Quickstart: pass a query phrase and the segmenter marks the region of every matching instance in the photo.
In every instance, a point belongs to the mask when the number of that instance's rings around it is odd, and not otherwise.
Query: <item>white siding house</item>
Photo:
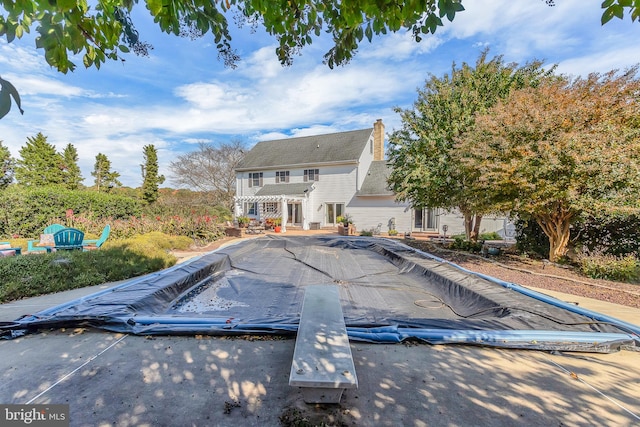
[[[338,216],[350,215],[358,230],[378,230],[385,232],[393,228],[401,233],[416,232],[442,233],[442,226],[447,225],[447,235],[464,233],[463,216],[430,209],[414,209],[407,203],[396,202],[393,192],[387,187],[387,180],[390,170],[384,158],[384,126],[381,120],[377,120],[372,128],[331,134],[260,142],[251,149],[236,168],[236,182],[235,215],[260,220],[278,217],[282,218],[283,232],[289,226],[298,226],[308,230],[311,226],[328,227],[336,225]],[[502,218],[483,218],[483,231],[501,231],[506,223]]]

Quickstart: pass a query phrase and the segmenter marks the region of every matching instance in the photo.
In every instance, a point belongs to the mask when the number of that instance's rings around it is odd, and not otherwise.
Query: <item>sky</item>
[[[0,122],[0,139],[16,159],[29,138],[41,131],[60,153],[69,142],[77,149],[85,186],[93,185],[92,171],[97,153],[106,154],[124,186],[139,187],[142,182],[143,145],[153,144],[158,151],[160,171],[167,179],[163,186],[176,187],[169,166],[180,155],[197,150],[200,142],[216,145],[238,139],[249,148],[259,141],[371,128],[377,119],[382,119],[387,134],[401,127],[400,115],[393,108],[410,109],[417,98],[417,92],[432,75],[440,77],[451,70],[452,64],[474,63],[484,48],[489,48],[489,57],[503,55],[504,61],[522,64],[534,60],[543,60],[546,66],[557,64],[557,73],[576,76],[630,67],[640,62],[640,22],[614,19],[602,27],[600,0],[556,0],[554,8],[543,1],[483,0],[465,0],[463,12],[417,44],[406,30],[374,38],[371,44],[365,39],[351,63],[332,70],[322,63],[323,54],[331,47],[331,39],[323,35],[303,50],[290,67],[282,67],[276,58],[276,39],[261,31],[235,27],[232,18],[233,46],[242,58],[236,69],[226,68],[219,59],[211,35],[195,41],[161,33],[142,4],[137,5],[132,17],[141,39],[155,46],[148,58],[127,54],[125,62],[113,61],[103,64],[100,70],[83,68],[80,56],[76,70],[65,75],[47,65],[42,50],[36,50],[32,35],[8,44],[5,38],[0,38],[0,76],[13,84],[21,94],[24,116],[14,107]]]

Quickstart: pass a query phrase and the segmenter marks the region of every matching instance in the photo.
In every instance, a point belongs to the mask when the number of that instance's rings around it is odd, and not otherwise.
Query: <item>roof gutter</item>
[[[239,167],[234,169],[235,172],[241,172],[261,170],[274,170],[286,168],[287,169],[299,168],[317,166],[338,166],[355,164],[355,165],[359,164],[357,159],[350,159],[352,160],[333,161],[323,162],[309,163],[293,164],[289,164],[266,166],[244,167]]]

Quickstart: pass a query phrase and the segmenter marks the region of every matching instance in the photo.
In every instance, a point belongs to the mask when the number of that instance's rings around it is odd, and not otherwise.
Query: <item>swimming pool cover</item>
[[[359,237],[308,236],[282,237],[267,236],[242,241],[161,272],[128,281],[116,287],[23,318],[1,328],[13,335],[44,327],[78,325],[87,325],[114,331],[138,334],[294,334],[297,328],[306,285],[337,284],[350,339],[374,342],[399,342],[410,337],[434,343],[460,343],[515,348],[609,352],[621,348],[638,349],[639,343],[639,327],[561,302],[518,286],[469,272],[457,266],[389,239]]]

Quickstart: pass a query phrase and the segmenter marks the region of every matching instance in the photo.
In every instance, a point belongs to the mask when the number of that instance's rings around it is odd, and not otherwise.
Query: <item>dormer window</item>
[[[289,181],[290,172],[288,171],[276,171],[276,178],[275,182],[278,183],[288,183]]]
[[[262,187],[263,185],[263,173],[261,172],[259,173],[249,173],[249,177],[248,181],[249,187]]]

